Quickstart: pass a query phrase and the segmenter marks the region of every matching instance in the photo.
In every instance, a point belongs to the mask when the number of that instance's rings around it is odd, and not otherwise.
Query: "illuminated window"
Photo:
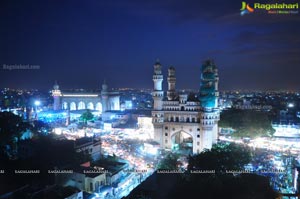
[[[68,109],[68,103],[67,102],[63,102],[63,108],[64,110]]]
[[[75,102],[71,102],[70,105],[70,110],[76,110],[76,106]]]
[[[87,105],[87,109],[94,110],[94,104],[91,102],[90,101]]]
[[[85,103],[81,101],[78,103],[78,110],[81,110],[86,108],[85,105]]]
[[[96,105],[96,110],[99,110],[97,111],[102,112],[102,105],[99,101]]]

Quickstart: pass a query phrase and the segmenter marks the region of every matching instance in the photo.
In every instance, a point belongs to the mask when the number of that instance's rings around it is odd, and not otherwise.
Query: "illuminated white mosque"
[[[53,110],[71,110],[69,111],[77,110],[81,110],[85,109],[96,110],[100,112],[103,112],[111,110],[120,110],[120,96],[118,92],[114,91],[109,91],[108,86],[105,81],[103,82],[101,92],[97,93],[93,92],[94,93],[80,92],[65,92],[61,91],[57,82],[53,87],[52,93],[53,99]]]
[[[219,80],[217,67],[212,60],[206,60],[201,67],[200,87],[200,91],[197,95],[185,93],[177,93],[175,89],[176,81],[175,70],[174,66],[169,68],[167,77],[168,89],[165,97],[162,84],[164,79],[162,72],[162,66],[158,60],[154,65],[154,75],[153,73],[154,90],[152,94],[154,103],[152,114],[152,121],[154,128],[154,140],[159,143],[162,149],[173,150],[181,149],[193,154],[199,153],[205,149],[211,149],[212,145],[217,142],[218,134],[218,124],[220,113],[218,106],[218,98],[219,94],[218,89],[218,84]]]

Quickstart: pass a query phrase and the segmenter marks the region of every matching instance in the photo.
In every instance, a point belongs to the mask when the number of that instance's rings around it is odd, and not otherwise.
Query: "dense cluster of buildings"
[[[160,149],[168,151],[180,150],[186,154],[197,154],[206,149],[211,149],[212,145],[217,142],[219,132],[218,123],[221,111],[229,108],[260,111],[266,112],[272,119],[272,124],[275,131],[274,137],[294,138],[300,138],[300,93],[287,92],[230,91],[219,93],[218,83],[219,83],[218,69],[212,60],[208,60],[202,63],[199,80],[200,84],[199,91],[193,92],[179,91],[176,87],[176,71],[174,67],[169,67],[167,77],[167,91],[163,90],[164,75],[162,71],[162,66],[158,60],[154,65],[154,73],[152,77],[154,85],[153,90],[137,90],[131,89],[109,90],[105,80],[100,90],[90,92],[85,90],[75,90],[69,91],[61,90],[57,82],[50,92],[52,96],[46,96],[36,91],[28,91],[4,89],[0,91],[0,111],[12,111],[27,120],[42,120],[48,123],[59,122],[58,124],[69,128],[73,124],[78,124],[81,116],[88,108],[96,119],[86,125],[96,129],[100,129],[107,133],[116,128],[137,128],[142,132],[149,135],[152,140],[144,143],[144,147],[147,152],[155,154]],[[91,156],[91,160],[81,164],[64,167],[64,171],[73,171],[60,173],[60,170],[52,170],[55,175],[55,181],[56,185],[42,189],[37,193],[32,192],[27,186],[18,191],[39,195],[44,194],[61,194],[68,189],[65,198],[87,198],[83,194],[94,193],[108,193],[113,196],[131,178],[129,173],[124,172],[131,167],[127,161],[106,161],[101,158],[103,154],[100,140],[95,137],[76,138],[73,148],[75,152]],[[27,139],[32,136],[24,138],[25,133],[21,138],[25,140],[19,144],[19,157],[24,159],[33,157],[36,153],[32,148]],[[43,103],[35,103],[36,98]]]

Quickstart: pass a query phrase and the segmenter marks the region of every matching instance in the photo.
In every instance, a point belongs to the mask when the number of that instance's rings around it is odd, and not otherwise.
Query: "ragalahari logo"
[[[240,10],[241,10],[241,16],[246,15],[244,14],[248,14],[254,12],[254,9],[250,7],[250,5],[245,2],[242,2],[242,6]]]

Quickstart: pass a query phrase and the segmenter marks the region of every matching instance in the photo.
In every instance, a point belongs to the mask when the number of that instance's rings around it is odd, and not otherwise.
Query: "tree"
[[[270,185],[269,179],[263,176],[258,175],[254,174],[242,174],[237,176],[229,175],[218,175],[214,176],[212,175],[206,176],[195,174],[188,180],[182,180],[178,181],[176,186],[172,190],[169,194],[169,198],[175,199],[186,198],[197,198],[214,199],[218,198],[227,199],[277,199],[279,195],[278,193],[274,191]]]
[[[0,182],[6,182],[1,184],[0,192],[8,192],[22,186],[27,185],[35,187],[46,187],[46,185],[53,184],[55,183],[55,175],[50,175],[46,170],[53,169],[64,169],[68,168],[71,169],[80,165],[81,164],[92,160],[90,155],[83,152],[77,153],[74,148],[74,141],[68,140],[57,140],[52,137],[52,134],[45,136],[44,134],[36,138],[38,139],[24,140],[22,141],[22,145],[29,149],[27,153],[31,154],[15,160],[10,160],[0,152],[0,159],[1,169],[5,170],[5,175],[0,175]],[[32,175],[10,175],[12,171],[19,169],[30,170],[38,170],[42,171],[38,174]],[[16,196],[15,198],[25,198],[27,197]]]
[[[39,168],[47,167],[47,169],[61,166],[64,165],[77,165],[91,160],[91,158],[90,154],[85,152],[86,151],[77,152],[75,151],[74,146],[74,141],[68,140],[57,140],[53,139],[52,135],[48,135],[46,136],[41,136],[40,135],[38,139],[32,141],[33,145],[33,147],[36,151],[35,157],[34,159],[41,161],[41,166],[40,164]]]
[[[83,113],[82,114],[80,118],[84,123],[85,124],[87,124],[87,121],[89,121],[93,119],[94,117],[90,110],[88,109]]]
[[[278,193],[273,190],[271,186],[268,178],[254,174],[246,174],[234,175],[223,172],[217,172],[214,174],[205,174],[186,172],[183,174],[153,174],[147,183],[148,179],[140,186],[126,198],[139,198],[141,193],[153,199],[168,198],[176,199],[189,198],[198,198],[213,199],[217,198],[228,199],[274,199],[278,198]],[[189,158],[189,169],[214,170],[219,170],[232,169],[239,170],[243,169],[243,166],[249,162],[251,158],[249,149],[235,144],[219,144],[213,146],[211,150],[208,150]],[[167,156],[166,160],[171,159],[175,159]]]
[[[232,128],[236,130],[232,135],[236,137],[246,137],[255,138],[261,136],[272,136],[275,131],[272,127],[271,123],[271,119],[269,117],[267,113],[253,110],[252,110],[229,109],[222,112],[220,117],[219,126],[225,128]]]
[[[230,144],[218,144],[213,146],[211,150],[207,150],[197,155],[189,157],[189,162],[188,169],[207,170],[215,170],[215,174],[196,174],[191,172],[187,172],[182,180],[179,180],[170,193],[169,198],[193,198],[196,194],[200,198],[215,199],[213,198],[236,199],[242,198],[245,199],[258,199],[262,198],[267,199],[275,199],[278,197],[278,193],[274,191],[270,185],[268,178],[254,174],[241,174],[236,176],[230,173],[226,173],[226,170],[243,170],[245,164],[249,163],[251,159],[251,154],[249,148],[237,145],[237,144],[232,143]]]
[[[46,123],[40,120],[36,120],[34,121],[33,122],[33,128],[32,130],[37,133],[42,133],[49,132],[51,129],[51,127]]]
[[[177,169],[178,159],[178,155],[176,154],[171,154],[173,153],[169,154],[159,163],[158,168],[159,169],[165,170],[164,169],[168,170],[172,170]]]
[[[5,147],[3,146],[8,146],[12,147],[15,151],[17,151],[18,143],[24,132],[32,128],[32,126],[28,122],[24,122],[21,117],[18,116],[10,112],[1,112],[0,115],[0,146]],[[10,152],[6,151],[8,155],[11,155]]]
[[[227,144],[217,144],[213,146],[211,150],[207,150],[199,154],[189,157],[189,162],[188,169],[191,170],[195,169],[198,170],[214,170],[218,174],[222,174],[226,173],[226,170],[239,170],[244,169],[244,165],[248,164],[251,160],[251,153],[249,148],[238,145],[234,143]]]

